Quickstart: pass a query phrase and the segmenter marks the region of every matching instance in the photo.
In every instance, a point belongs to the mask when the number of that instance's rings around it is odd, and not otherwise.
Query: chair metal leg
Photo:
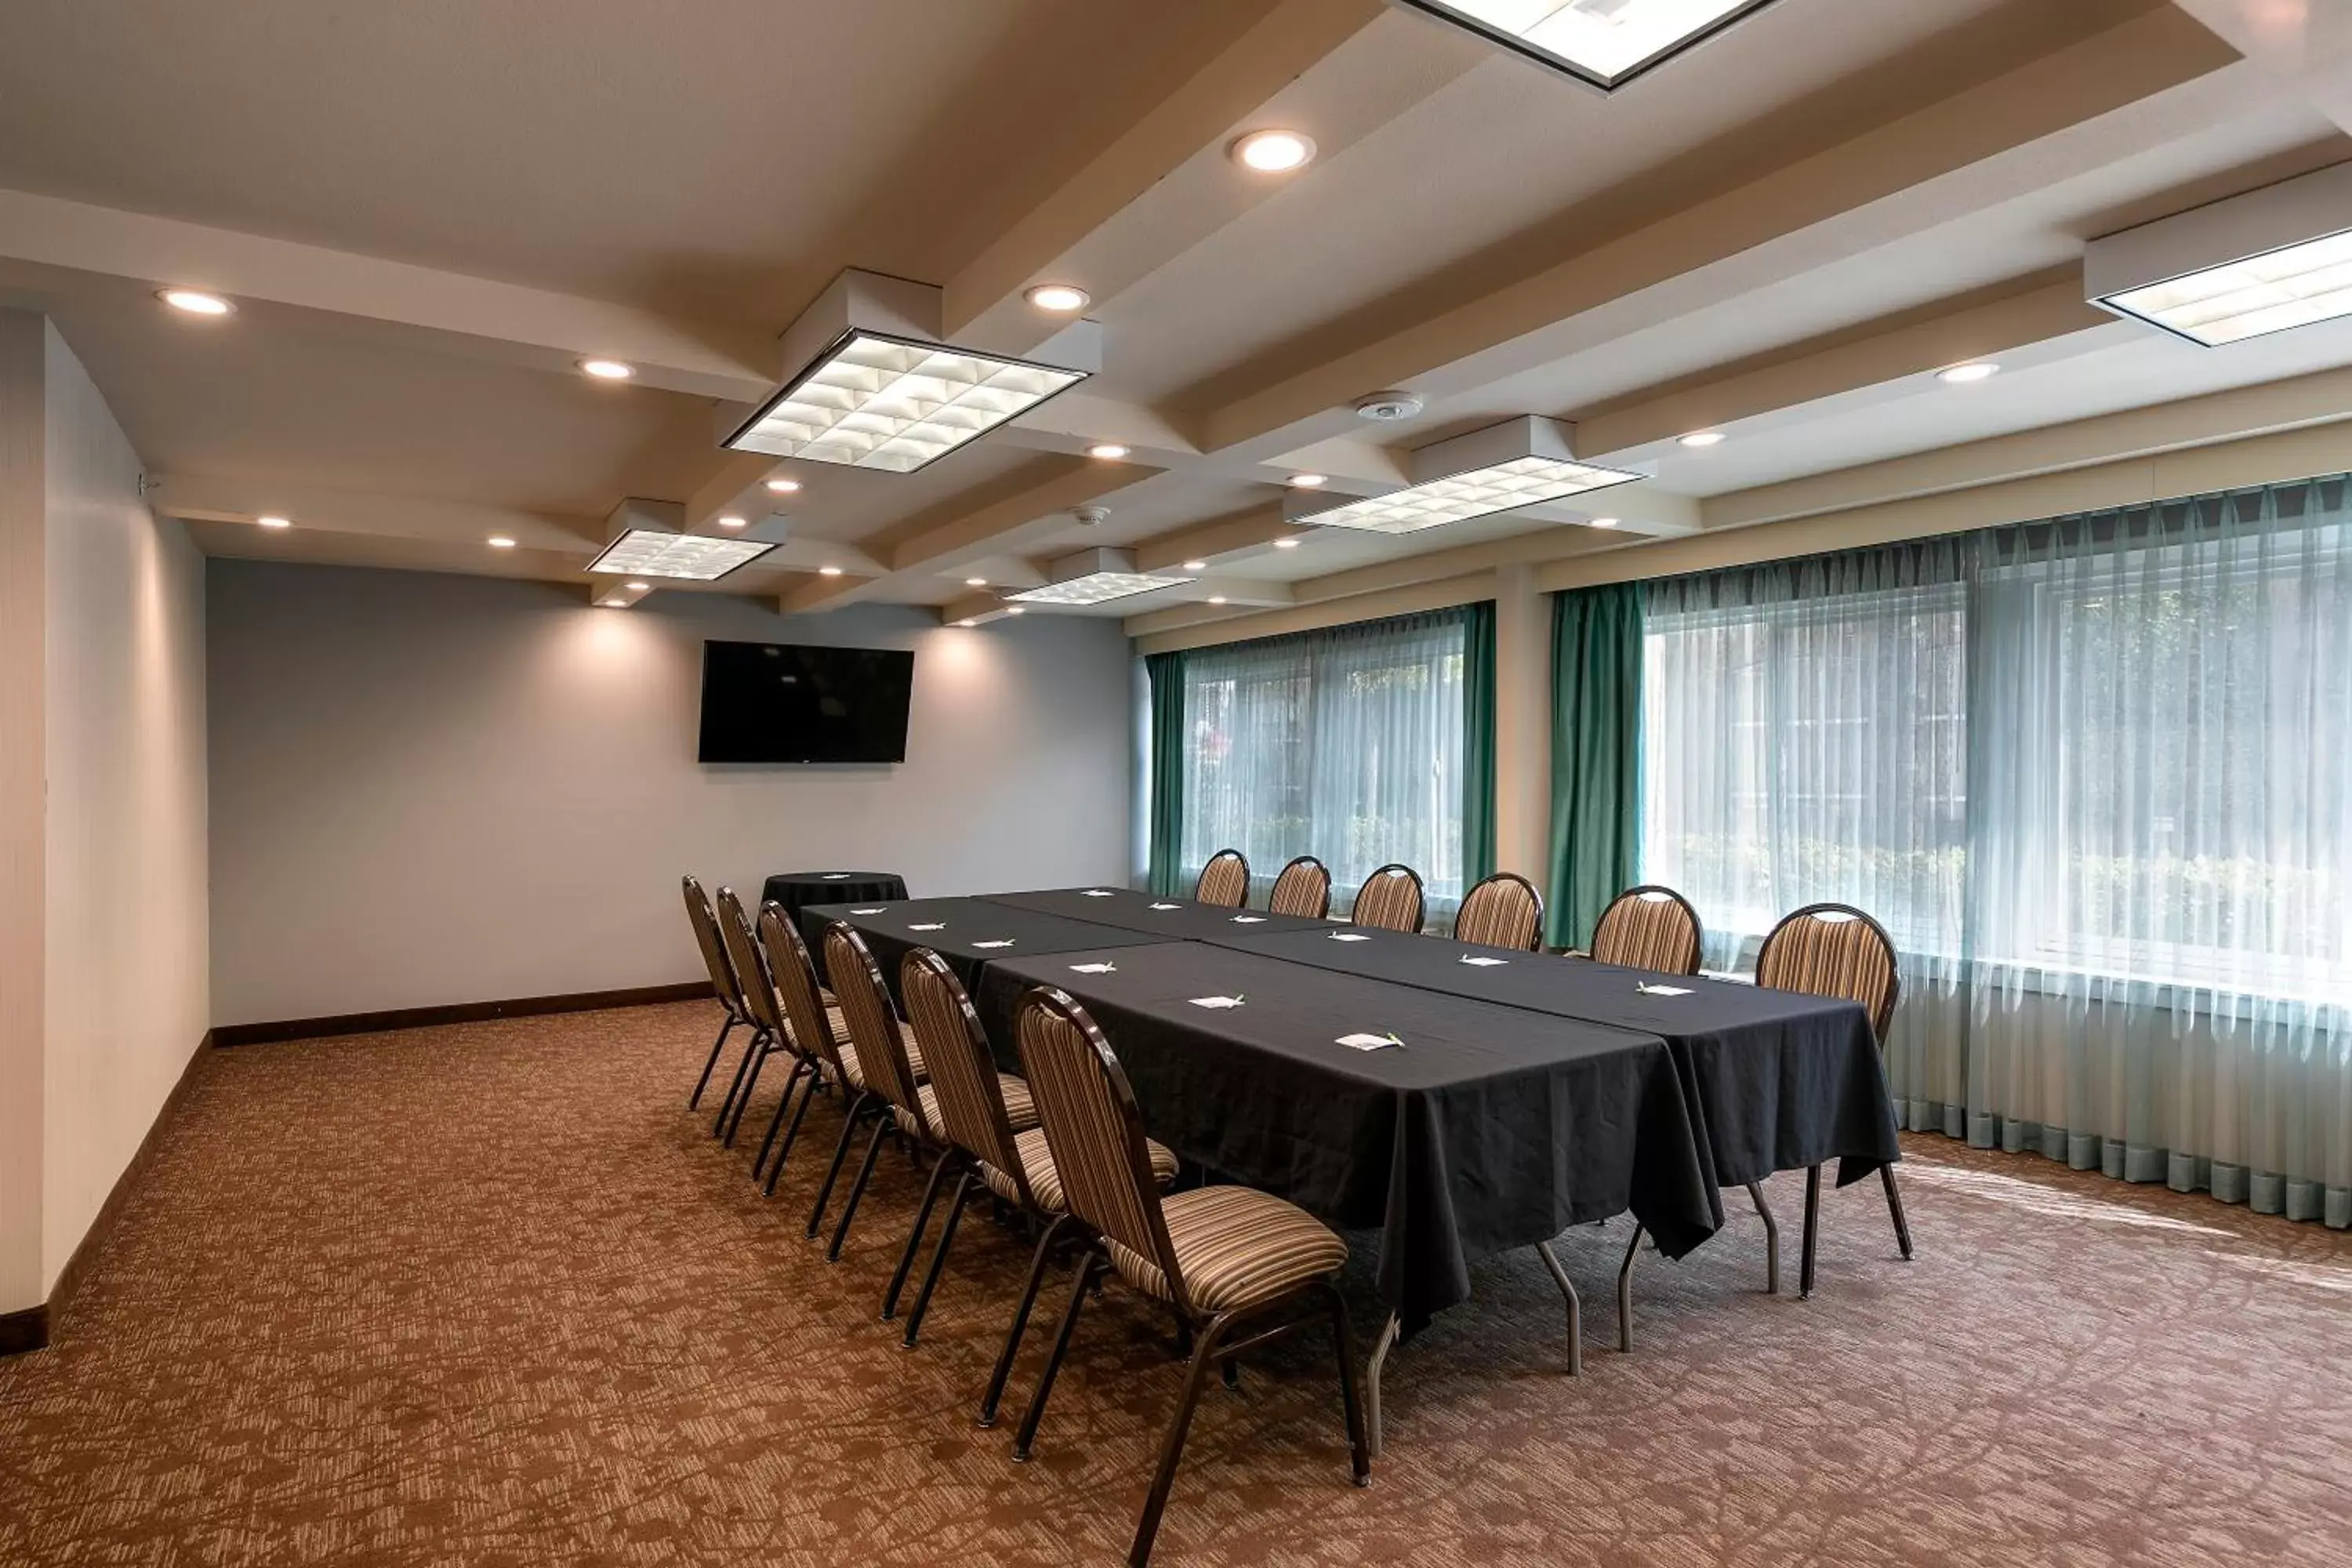
[[[1367,1364],[1365,1388],[1369,1449],[1371,1456],[1377,1458],[1384,1451],[1381,1397],[1381,1382],[1387,1357],[1397,1342],[1401,1330],[1401,1317],[1392,1310],[1386,1319]]]
[[[831,1163],[817,1195],[805,1228],[807,1238],[814,1239],[820,1234],[824,1214],[860,1121],[871,1102],[871,1096],[861,1091],[847,1107],[843,1126]]]
[[[1056,1217],[1046,1226],[1036,1246],[1032,1268],[974,1425],[985,1428],[994,1426],[998,1408],[1054,1247],[1070,1221],[1066,1215]]]
[[[1558,1258],[1550,1241],[1538,1243],[1537,1249],[1565,1300],[1567,1320],[1569,1375],[1577,1377],[1581,1373],[1580,1301],[1573,1284]]]
[[[1801,1299],[1810,1299],[1814,1290],[1821,1184],[1821,1166],[1815,1165],[1809,1168],[1806,1180],[1804,1218],[1801,1257]]]
[[[1767,1294],[1780,1294],[1780,1258],[1776,1218],[1759,1183],[1750,1182],[1746,1186],[1764,1226],[1768,1255]]]
[[[752,1168],[753,1181],[758,1181],[775,1146],[779,1133],[793,1101],[794,1092],[811,1066],[806,1060],[796,1057],[785,1082],[782,1092],[762,1141]]]
[[[741,1121],[752,1099],[758,1079],[767,1059],[778,1050],[772,1038],[762,1036],[758,1043],[750,1072],[734,1104],[723,1139],[724,1145],[730,1148],[734,1145]]]
[[[951,1164],[957,1163],[943,1150],[935,1163],[916,1218],[898,1262],[882,1299],[879,1315],[881,1321],[890,1321],[896,1316],[897,1305],[935,1208],[940,1190]]]
[[[1880,1173],[1902,1258],[1907,1261],[1914,1257],[1913,1245],[1895,1170],[1891,1164],[1881,1164]]]
[[[737,1021],[730,1011],[727,1016],[689,1100],[689,1111],[697,1109],[723,1051],[723,1047]]]
[[[1025,1462],[1030,1458],[1034,1437],[1058,1372],[1066,1357],[1077,1319],[1095,1273],[1106,1265],[1100,1254],[1090,1253],[1083,1259],[1074,1277],[1071,1292],[1048,1359],[1020,1425],[1012,1458],[1017,1462]]]
[[[761,1033],[755,1027],[744,1052],[740,1057],[712,1127],[711,1135],[715,1138],[722,1135],[730,1114],[739,1095],[742,1092],[745,1077],[758,1055],[762,1037]]]
[[[1213,1358],[1223,1338],[1227,1323],[1222,1314],[1202,1333],[1188,1369],[1186,1382],[1163,1443],[1159,1464],[1139,1522],[1129,1558],[1129,1568],[1146,1568],[1190,1426]]]
[[[869,1184],[886,1135],[891,1129],[891,1122],[887,1110],[878,1120],[858,1173],[845,1203],[845,1207],[829,1243],[826,1253],[827,1262],[836,1262],[864,1193]]]
[[[1637,1222],[1619,1271],[1617,1286],[1620,1353],[1630,1353],[1633,1348],[1632,1323],[1633,1302],[1632,1279],[1633,1267],[1644,1232]]]
[[[806,1083],[782,1142],[769,1169],[764,1190],[767,1196],[773,1196],[781,1175],[800,1132],[810,1105],[824,1087],[820,1069],[812,1064]]]
[[[1353,1373],[1352,1337],[1344,1297],[1335,1283],[1327,1282],[1325,1288],[1330,1299],[1337,1360],[1343,1403],[1343,1413],[1350,1443],[1352,1477],[1357,1487],[1368,1487],[1370,1483],[1370,1449],[1364,1416],[1359,1402]]]
[[[962,1213],[971,1197],[980,1189],[974,1186],[974,1174],[966,1169],[953,1193],[933,1256],[908,1316],[901,1346],[909,1350],[916,1348],[919,1329],[942,1273]]]

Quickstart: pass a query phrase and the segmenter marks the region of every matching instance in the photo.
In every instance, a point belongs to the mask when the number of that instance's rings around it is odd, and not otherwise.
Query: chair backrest
[[[1853,906],[1827,903],[1808,906],[1785,917],[1767,936],[1758,953],[1756,980],[1759,985],[1844,999],[1859,1003],[1869,1011],[1874,1032],[1883,1046],[1899,994],[1895,949],[1889,935],[1874,919]]]
[[[999,1076],[982,1024],[966,991],[946,961],[930,949],[908,952],[901,963],[901,992],[908,1023],[919,1043],[937,1103],[941,1131],[949,1142],[1012,1178],[1025,1205],[1034,1207],[1005,1105]]]
[[[1272,887],[1268,906],[1271,912],[1321,920],[1328,915],[1331,881],[1329,871],[1319,859],[1310,855],[1301,855],[1286,864]]]
[[[1128,1079],[1097,1026],[1078,1002],[1057,988],[1040,986],[1026,992],[1017,1007],[1015,1033],[1020,1055],[1070,1215],[1160,1268],[1169,1281],[1171,1298],[1180,1308],[1189,1307],[1169,1237],[1146,1146],[1141,1117]]]
[[[722,887],[718,897],[718,920],[728,958],[738,980],[740,996],[747,1016],[754,1026],[782,1040],[785,1033],[772,980],[759,950],[741,903],[730,887]]]
[[[1392,864],[1377,869],[1367,879],[1359,892],[1349,918],[1354,924],[1417,934],[1423,931],[1424,904],[1423,884],[1418,873],[1401,864]]]
[[[781,904],[772,900],[764,904],[759,915],[757,930],[761,947],[796,1050],[840,1074],[840,1055],[830,1018],[821,998],[810,953],[793,921]]]
[[[1221,907],[1239,909],[1245,906],[1249,889],[1249,868],[1245,858],[1236,849],[1228,848],[1220,851],[1210,858],[1197,879],[1193,896],[1196,902]]]
[[[826,972],[852,1041],[866,1089],[894,1105],[915,1111],[919,1104],[904,1042],[879,967],[858,932],[845,922],[836,921],[827,929],[824,939]]]
[[[1689,974],[1698,973],[1704,933],[1696,911],[1680,893],[1662,886],[1646,885],[1624,891],[1614,900],[1596,922],[1589,950],[1591,957],[1600,963],[1666,973]]]
[[[698,880],[690,874],[682,878],[682,891],[690,923],[718,998],[731,1016],[740,1020],[746,1019],[742,992],[724,948],[723,940],[709,900]]]
[[[1454,938],[1465,942],[1534,952],[1540,948],[1544,909],[1541,894],[1524,878],[1510,872],[1497,872],[1477,884],[1464,899],[1455,917]]]

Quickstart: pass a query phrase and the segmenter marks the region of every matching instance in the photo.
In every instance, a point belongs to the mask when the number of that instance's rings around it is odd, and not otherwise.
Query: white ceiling
[[[686,10],[594,0],[548,9],[478,0],[289,6],[260,0],[14,0],[0,11],[0,302],[51,313],[208,552],[577,580],[625,497],[683,503],[694,527],[742,510],[784,548],[719,586],[816,610],[860,597],[941,606],[1096,543],[1213,563],[1202,584],[1097,608],[1115,616],[1226,594],[1236,614],[1327,591],[1339,574],[1527,533],[1591,547],[1564,513],[1489,520],[1396,538],[1311,530],[1279,552],[1281,479],[1311,465],[1352,494],[1399,483],[1409,447],[1519,412],[1566,418],[1654,478],[1592,500],[1636,538],[1701,529],[1745,491],[2191,397],[2216,441],[2246,428],[2228,393],[2352,363],[2352,326],[2202,352],[2066,302],[2085,239],[2352,156],[2352,23],[2247,0],[1785,0],[1611,97],[1378,0],[708,0]],[[1066,278],[1095,291],[1103,372],[1083,389],[913,476],[790,467],[807,487],[770,520],[761,468],[717,448],[721,407],[782,374],[776,335],[845,267],[943,285],[948,316],[975,343],[1033,353],[1049,331],[1017,299],[1033,279]],[[1265,124],[1307,131],[1322,153],[1297,175],[1248,175],[1224,155],[1234,133]],[[240,309],[222,322],[174,316],[152,297],[166,282],[220,288]],[[1418,419],[1377,428],[1347,412],[1355,397],[1391,385],[1424,398]],[[1956,390],[1929,373],[1974,343],[2005,365],[1994,381]],[[637,384],[594,384],[572,367],[594,352],[636,358]],[[1671,439],[1700,422],[1732,437],[1703,454]],[[1125,464],[1087,460],[1086,444],[1113,437],[1135,448]],[[297,518],[283,534],[242,521],[265,510]]]

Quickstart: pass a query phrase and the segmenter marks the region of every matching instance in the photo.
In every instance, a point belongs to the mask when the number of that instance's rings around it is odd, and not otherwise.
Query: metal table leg
[[[1572,1282],[1558,1258],[1550,1242],[1538,1243],[1537,1249],[1564,1297],[1566,1308],[1569,1353],[1569,1375],[1578,1377],[1581,1372],[1580,1302]]]
[[[1387,1317],[1368,1362],[1366,1382],[1369,1447],[1372,1456],[1378,1458],[1383,1449],[1381,1392],[1381,1380],[1386,1359],[1398,1340],[1401,1331],[1401,1318],[1392,1310]]]

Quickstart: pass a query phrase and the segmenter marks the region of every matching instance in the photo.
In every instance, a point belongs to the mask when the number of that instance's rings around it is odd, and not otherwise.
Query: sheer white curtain
[[[1709,963],[1729,965],[1779,914],[1814,900],[1852,902],[1882,919],[1901,948],[1906,996],[1888,1042],[1889,1077],[1906,1124],[2304,1217],[2352,1226],[2352,531],[2341,479],[1653,584],[1646,623],[1643,875],[1690,895],[1710,928]]]
[[[1184,663],[1186,756],[1181,859],[1188,879],[1217,850],[1231,846],[1244,851],[1261,891],[1292,856],[1314,853],[1332,872],[1336,907],[1343,910],[1364,878],[1382,864],[1402,860],[1423,875],[1433,913],[1450,909],[1462,894],[1465,617],[1449,611],[1190,652]]]

